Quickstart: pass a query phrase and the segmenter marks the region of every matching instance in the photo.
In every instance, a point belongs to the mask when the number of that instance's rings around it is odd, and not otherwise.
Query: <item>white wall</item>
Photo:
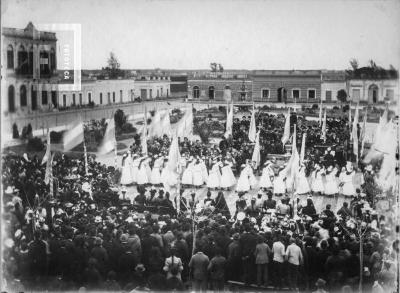
[[[324,101],[326,101],[326,91],[330,91],[332,92],[331,97],[331,101],[337,101],[337,92],[342,89],[346,90],[346,82],[344,81],[342,82],[322,82],[321,87],[321,99]]]

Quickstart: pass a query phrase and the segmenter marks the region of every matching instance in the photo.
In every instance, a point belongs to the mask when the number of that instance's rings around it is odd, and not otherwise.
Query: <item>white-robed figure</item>
[[[138,168],[139,168],[138,174],[137,177],[137,184],[139,185],[148,184],[149,182],[149,174],[148,170],[149,166],[149,159],[147,156],[143,156],[145,157],[142,157]]]
[[[208,172],[207,167],[205,163],[205,157],[203,157],[199,160],[199,164],[201,168],[201,174],[203,182],[202,185],[207,183],[208,176]]]
[[[187,160],[187,164],[185,169],[183,172],[181,182],[184,185],[193,185],[193,169],[194,165],[193,158],[191,157]]]
[[[131,175],[131,169],[132,161],[131,157],[129,153],[125,153],[122,159],[122,165],[121,178],[120,183],[124,185],[128,185],[133,183],[133,179]]]
[[[207,181],[207,187],[210,188],[218,188],[220,187],[221,173],[220,171],[221,163],[218,159],[213,161],[213,165],[209,173]]]
[[[356,192],[353,182],[353,179],[356,173],[352,166],[351,162],[347,162],[346,166],[345,171],[341,173],[340,179],[342,186],[342,194],[346,196],[354,196]]]
[[[131,171],[132,181],[133,183],[137,183],[137,178],[139,171],[139,166],[141,161],[141,157],[138,156],[140,155],[134,154],[132,156],[132,160]]]
[[[281,195],[286,193],[286,182],[285,184],[286,179],[286,175],[285,166],[283,165],[279,167],[279,170],[277,176],[275,176],[273,183],[273,193]]]
[[[257,182],[256,178],[254,174],[254,169],[251,161],[250,160],[246,160],[246,164],[248,167],[249,178],[250,182],[250,186],[251,188],[255,188],[257,184]]]
[[[274,175],[275,175],[274,171],[272,167],[272,162],[269,160],[267,160],[264,165],[265,166],[263,169],[261,177],[259,183],[259,187],[262,188],[266,189],[271,188],[273,187]]]
[[[236,179],[233,173],[232,169],[233,163],[227,160],[225,160],[223,165],[221,169],[221,174],[222,172],[221,178],[221,182],[220,187],[223,188],[228,188],[228,189],[236,184]]]
[[[299,168],[299,171],[296,176],[296,182],[297,180],[296,187],[296,194],[300,194],[299,195],[310,193],[311,190],[310,187],[309,183],[306,176],[306,169],[304,164],[302,163]]]
[[[320,166],[319,164],[315,164],[314,169],[314,170],[311,175],[311,181],[312,179],[311,188],[313,193],[319,193],[324,194],[325,192],[325,188],[323,180],[323,176],[325,175],[325,169]]]
[[[338,193],[339,191],[337,179],[336,173],[337,175],[338,170],[331,165],[327,168],[325,175],[326,184],[325,185],[325,194],[328,195],[334,195]]]
[[[161,170],[163,165],[164,159],[162,156],[156,156],[151,173],[150,183],[154,185],[158,185],[162,183],[161,180]]]
[[[204,176],[203,171],[204,173],[203,168],[200,160],[198,158],[194,160],[193,165],[192,173],[193,175],[193,186],[198,187],[202,186],[205,182],[203,176]]]

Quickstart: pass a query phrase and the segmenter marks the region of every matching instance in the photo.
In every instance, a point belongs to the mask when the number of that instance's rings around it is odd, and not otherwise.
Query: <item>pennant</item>
[[[231,103],[230,106],[229,113],[228,110],[228,105],[227,108],[227,116],[226,127],[226,131],[224,135],[225,138],[228,138],[230,134],[231,135],[232,135],[233,123],[233,103]]]
[[[321,138],[322,138],[325,143],[326,141],[326,134],[327,130],[326,129],[327,125],[326,116],[326,107],[324,110],[324,116],[322,126],[322,131]]]
[[[372,145],[371,145],[370,149],[364,159],[364,163],[370,163],[371,161],[372,160],[382,156],[382,152],[378,150],[382,148],[382,144],[386,144],[386,142],[381,138],[386,135],[385,134],[387,128],[386,127],[388,123],[388,114],[387,107],[384,112],[380,118],[378,125],[376,128],[374,136]]]
[[[47,138],[46,147],[46,151],[44,155],[42,160],[41,165],[44,165],[47,161],[51,154],[51,149],[50,132],[48,128],[47,131]]]
[[[284,132],[283,136],[281,140],[284,146],[289,139],[290,135],[290,107],[288,110],[288,113],[286,117],[284,128]]]
[[[286,174],[286,180],[292,184],[295,184],[295,179],[297,175],[300,163],[300,158],[297,149],[296,134],[297,136],[296,125],[294,125],[294,132],[292,138],[292,153],[290,158],[284,171]]]
[[[116,149],[115,127],[115,122],[114,117],[113,117],[108,120],[108,122],[104,136],[99,148],[98,151],[99,154],[106,154],[110,152],[115,149]]]
[[[162,136],[162,132],[161,121],[161,115],[160,111],[156,111],[156,112],[153,118],[152,117],[152,121],[148,128],[148,137],[150,138],[156,136],[154,137],[158,137]]]
[[[84,141],[84,131],[83,124],[84,123],[80,122],[70,128],[69,130],[64,133],[63,138],[63,149],[64,151],[68,151],[72,149]]]
[[[172,172],[174,172],[179,173],[180,169],[180,164],[181,158],[179,148],[178,139],[177,135],[175,135],[172,140],[168,156],[167,168]]]
[[[45,176],[44,181],[46,185],[50,184],[51,182],[50,183],[52,176],[52,164],[55,152],[50,157],[49,155],[46,164]]]
[[[349,120],[348,124],[349,123],[350,139],[352,139],[352,125],[351,110],[351,104],[349,104]]]
[[[260,150],[260,143],[259,139],[260,131],[258,131],[256,135],[256,141],[252,156],[252,162],[255,162],[255,167],[258,168],[260,164],[261,159]]]
[[[304,162],[305,152],[305,148],[306,136],[306,132],[304,132],[302,138],[301,152],[300,155],[300,163],[303,163]]]
[[[192,139],[193,135],[193,114],[192,109],[188,109],[185,114],[182,118],[177,124],[176,133],[177,131],[177,136],[181,138],[187,137],[188,139]]]
[[[353,121],[352,129],[353,147],[353,154],[355,154],[358,161],[358,140],[357,127],[359,116],[359,111],[358,106],[357,104],[355,111],[355,113]]]
[[[148,154],[147,141],[147,110],[145,106],[144,121],[144,122],[142,130],[141,141],[142,153],[146,155]]]
[[[248,137],[251,143],[256,141],[256,135],[257,131],[256,128],[255,115],[254,102],[253,104],[253,108],[251,117],[250,126],[249,130]]]
[[[361,149],[360,155],[362,156],[363,155],[366,138],[366,134],[367,120],[367,108],[366,110],[363,119],[363,123],[360,131]]]
[[[167,110],[161,122],[161,126],[162,134],[161,136],[165,134],[166,135],[169,137],[173,136],[172,135],[172,127],[171,127],[169,111]]]
[[[319,118],[318,119],[319,125],[321,128],[322,122],[322,101],[321,101],[319,109]]]
[[[84,152],[84,156],[85,168],[85,172],[86,176],[87,176],[89,172],[88,171],[88,161],[87,154],[87,150],[85,142],[83,144]]]

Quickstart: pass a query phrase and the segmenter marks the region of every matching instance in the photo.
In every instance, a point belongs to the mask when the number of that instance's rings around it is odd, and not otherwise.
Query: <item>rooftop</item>
[[[57,41],[56,34],[52,32],[40,31],[36,29],[32,23],[33,22],[29,22],[25,29],[21,29],[4,27],[2,29],[2,33],[4,36],[22,38],[37,40]]]

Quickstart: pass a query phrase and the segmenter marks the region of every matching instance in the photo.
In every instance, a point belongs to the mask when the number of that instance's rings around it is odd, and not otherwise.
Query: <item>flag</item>
[[[87,177],[88,174],[88,161],[87,154],[87,150],[85,142],[84,143],[83,145],[84,149],[84,153],[85,169],[85,173]]]
[[[99,148],[98,151],[99,154],[106,154],[117,148],[116,147],[115,128],[115,124],[114,117],[113,117],[108,120],[108,122],[104,136]]]
[[[249,130],[248,137],[251,142],[255,142],[256,138],[256,134],[257,130],[256,129],[255,115],[254,102],[253,104],[253,108],[251,117],[250,126]]]
[[[385,135],[386,129],[387,129],[388,119],[388,115],[387,108],[386,108],[383,114],[380,118],[378,125],[376,128],[372,145],[371,145],[370,149],[364,159],[364,163],[368,163],[372,160],[382,156],[382,152],[379,150],[382,149],[382,145],[388,144],[382,139]]]
[[[363,121],[363,123],[360,131],[361,149],[360,155],[362,156],[364,151],[364,149],[366,138],[366,133],[367,115],[367,108],[364,114]]]
[[[169,137],[173,136],[172,135],[172,130],[170,121],[169,110],[167,110],[161,121],[161,127],[162,135],[166,134]]]
[[[45,176],[44,181],[46,185],[50,184],[51,179],[52,175],[52,164],[54,156],[54,152],[52,155],[49,155],[47,160],[46,165]]]
[[[181,158],[179,148],[178,139],[177,135],[175,135],[172,140],[168,156],[167,168],[172,172],[180,173],[179,172],[180,168],[180,164]]]
[[[296,125],[294,125],[294,132],[292,138],[292,153],[290,158],[284,171],[286,174],[287,181],[293,184],[295,183],[295,180],[299,167],[300,160],[299,155],[297,150],[296,135]]]
[[[288,113],[286,117],[284,128],[284,132],[283,136],[281,140],[284,146],[289,139],[290,135],[290,109],[289,107]]]
[[[186,137],[189,139],[191,139],[193,134],[193,114],[192,109],[188,109],[182,118],[177,124],[176,130],[177,134],[178,137],[182,138]]]
[[[148,128],[148,137],[152,137],[154,136],[158,137],[162,136],[161,118],[161,114],[160,111],[156,111],[156,112],[153,118],[152,117],[152,121]]]
[[[142,153],[146,155],[148,154],[147,143],[147,136],[148,138],[147,130],[148,132],[147,125],[147,111],[145,106],[144,121],[143,127],[142,131],[141,140]]]
[[[306,132],[304,132],[302,138],[301,152],[300,155],[300,163],[304,162],[305,152],[305,148],[306,136]]]
[[[226,131],[224,135],[225,138],[228,138],[230,134],[231,135],[232,135],[233,121],[233,103],[231,103],[229,111],[228,110],[228,105],[227,108],[227,116],[226,127]]]
[[[42,165],[46,163],[49,157],[51,152],[51,148],[50,133],[49,128],[47,131],[47,136],[46,151],[43,157],[41,164]]]
[[[321,101],[319,109],[319,119],[318,117],[319,126],[323,125],[322,124],[322,101]]]
[[[325,143],[326,139],[326,134],[327,130],[326,129],[327,125],[325,124],[327,124],[326,117],[326,107],[324,110],[324,116],[322,126],[322,132],[321,137],[324,141]]]
[[[258,131],[256,135],[256,141],[252,156],[252,162],[255,162],[255,167],[258,168],[260,164],[261,159],[260,150],[260,143],[259,139],[260,131]]]
[[[349,123],[350,139],[352,139],[352,126],[351,122],[352,124],[351,111],[351,104],[349,104],[349,120],[348,124]]]
[[[358,106],[357,104],[355,111],[355,112],[352,129],[353,147],[353,152],[356,156],[358,161],[358,140],[357,127],[359,116],[359,111]]]
[[[69,130],[64,133],[63,138],[63,149],[64,151],[68,151],[72,149],[84,141],[84,131],[83,124],[84,123],[80,122],[70,128]]]

